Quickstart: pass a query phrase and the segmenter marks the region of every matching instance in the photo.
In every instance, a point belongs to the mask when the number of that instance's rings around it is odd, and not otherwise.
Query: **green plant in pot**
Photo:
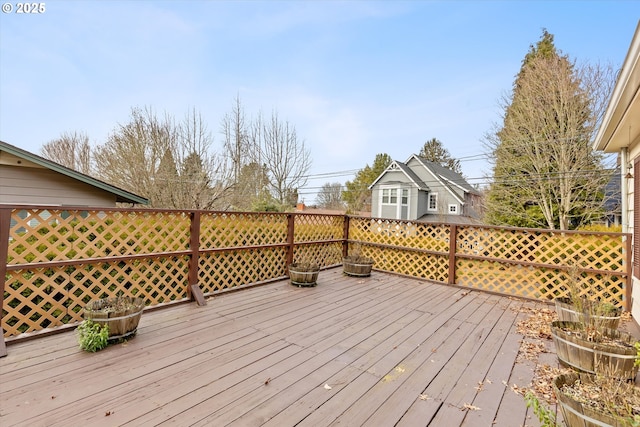
[[[109,331],[108,325],[102,325],[91,320],[85,320],[76,328],[76,334],[80,349],[89,352],[96,352],[103,349],[108,345]]]
[[[110,341],[116,341],[128,338],[134,336],[146,303],[143,298],[125,296],[120,296],[91,301],[84,307],[83,316],[85,320],[91,320],[92,322],[108,326]]]

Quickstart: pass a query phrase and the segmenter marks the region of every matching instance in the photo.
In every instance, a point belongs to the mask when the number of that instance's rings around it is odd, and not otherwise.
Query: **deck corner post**
[[[349,234],[350,222],[350,218],[348,215],[344,215],[343,234],[342,255],[343,257],[347,257],[349,253]]]
[[[293,263],[294,257],[294,246],[295,228],[294,230],[295,224],[295,216],[291,213],[287,213],[287,247],[286,264],[285,269],[288,273],[288,266]]]
[[[449,261],[448,280],[447,284],[454,285],[456,282],[456,261],[457,239],[457,224],[450,224]]]
[[[4,300],[4,292],[6,284],[6,279],[8,256],[9,234],[10,234],[11,216],[12,208],[0,208],[0,308],[3,308]],[[4,336],[4,332],[1,326],[1,318],[0,321],[0,357],[4,357],[7,356],[7,350]]]
[[[200,306],[206,305],[206,301],[198,283],[199,275],[199,249],[200,237],[201,215],[201,211],[192,211],[190,214],[190,235],[189,246],[191,253],[189,263],[188,282],[187,291],[189,299],[196,302]]]

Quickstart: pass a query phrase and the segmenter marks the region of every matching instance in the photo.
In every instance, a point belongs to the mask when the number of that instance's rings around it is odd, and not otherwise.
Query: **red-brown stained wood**
[[[0,359],[0,425],[184,425],[290,426],[365,425],[433,425],[535,425],[521,398],[502,384],[502,380],[524,387],[533,374],[534,362],[515,362],[521,336],[516,333],[515,324],[522,316],[518,307],[538,304],[374,271],[370,278],[346,277],[339,268],[321,271],[317,288],[298,288],[283,281],[208,298],[208,305],[185,304],[143,314],[136,338],[94,354],[80,352],[72,332],[10,344],[8,357]],[[476,412],[461,410],[466,403],[482,408]]]

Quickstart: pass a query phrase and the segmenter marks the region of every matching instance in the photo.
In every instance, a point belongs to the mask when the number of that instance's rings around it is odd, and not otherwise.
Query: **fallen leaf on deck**
[[[470,410],[477,411],[475,410],[480,410],[482,409],[478,407],[470,404],[464,404],[463,406],[463,410]]]

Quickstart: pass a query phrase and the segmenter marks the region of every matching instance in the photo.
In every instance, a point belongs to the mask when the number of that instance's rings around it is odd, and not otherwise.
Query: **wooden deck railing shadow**
[[[567,294],[568,267],[579,266],[582,281],[596,291],[595,296],[630,310],[630,235],[618,233],[574,232],[403,221],[335,215],[296,213],[258,213],[5,205],[0,208],[0,257],[8,261],[0,264],[2,319],[4,338],[9,341],[71,327],[82,320],[82,309],[89,300],[118,295],[143,296],[148,308],[157,307],[195,300],[202,305],[208,295],[286,278],[288,263],[309,258],[326,268],[340,264],[343,256],[356,250],[374,259],[376,269],[435,281],[521,297],[548,300]]]

